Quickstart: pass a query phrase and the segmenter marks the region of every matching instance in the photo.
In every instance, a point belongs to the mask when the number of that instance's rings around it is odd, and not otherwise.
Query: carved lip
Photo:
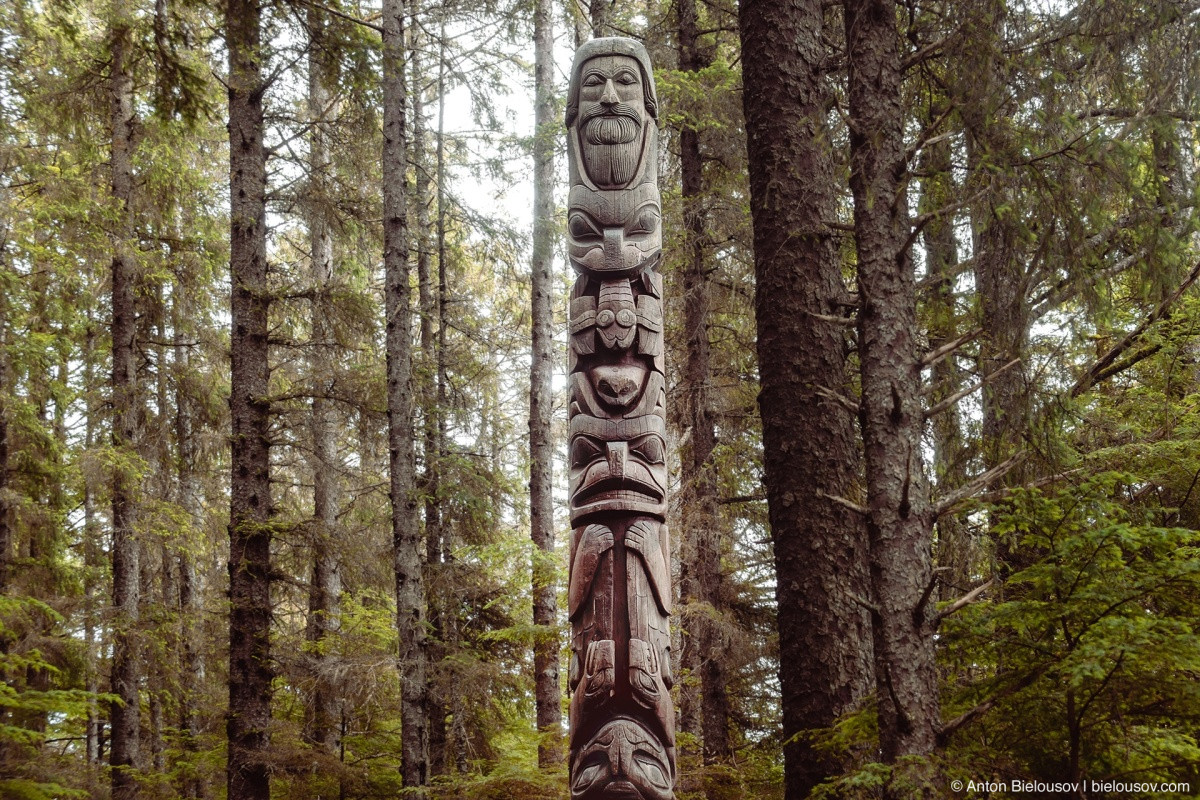
[[[648,500],[656,504],[662,501],[663,497],[662,493],[655,488],[641,482],[627,478],[608,478],[602,479],[591,485],[581,489],[573,498],[575,506],[589,505],[596,502],[619,499],[632,500]]]
[[[571,500],[571,525],[578,526],[594,515],[606,512],[614,512],[643,514],[660,519],[665,519],[667,504],[661,495],[649,495],[639,491],[624,488],[607,490],[596,492],[590,491],[586,499],[577,496]]]
[[[624,780],[610,782],[606,787],[600,797],[606,800],[643,800],[643,795],[634,783]]]
[[[637,276],[656,265],[662,255],[661,250],[656,250],[655,252],[632,265],[621,264],[617,265],[612,265],[602,261],[598,264],[586,263],[575,255],[569,253],[569,261],[576,272],[592,274],[615,278]]]

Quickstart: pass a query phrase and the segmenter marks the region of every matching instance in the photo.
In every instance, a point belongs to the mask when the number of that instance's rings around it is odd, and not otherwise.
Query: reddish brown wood
[[[570,452],[571,571],[568,599],[572,631],[570,674],[571,790],[573,800],[620,797],[671,800],[675,782],[675,711],[671,697],[669,614],[671,610],[665,436],[662,279],[656,270],[661,254],[661,214],[657,178],[657,101],[649,58],[640,43],[619,37],[586,42],[576,53],[567,105],[570,176],[567,254],[578,276],[570,298]]]

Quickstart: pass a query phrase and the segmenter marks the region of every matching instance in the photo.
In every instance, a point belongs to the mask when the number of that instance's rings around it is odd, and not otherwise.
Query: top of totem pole
[[[567,128],[573,124],[578,114],[582,72],[583,65],[591,59],[604,56],[625,56],[633,59],[639,64],[643,86],[643,100],[645,109],[651,118],[657,121],[658,113],[657,97],[652,68],[648,53],[643,45],[635,39],[624,37],[605,37],[592,39],[581,45],[575,52],[567,100],[565,122]]]
[[[567,101],[568,155],[570,186],[568,201],[568,258],[574,270],[595,276],[634,276],[654,263],[661,248],[661,215],[657,176],[658,101],[648,53],[640,42],[629,38],[611,37],[591,40],[580,47],[575,55]]]

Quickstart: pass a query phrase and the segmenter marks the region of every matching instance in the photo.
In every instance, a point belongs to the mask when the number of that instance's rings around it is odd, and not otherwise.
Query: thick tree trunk
[[[681,598],[684,608],[681,665],[699,676],[699,711],[704,762],[709,765],[728,760],[732,754],[728,731],[729,701],[722,655],[727,651],[721,644],[717,621],[723,609],[721,563],[724,539],[717,497],[717,478],[712,457],[716,442],[715,420],[709,389],[712,383],[709,335],[710,274],[713,270],[706,257],[707,232],[703,196],[705,192],[699,130],[685,122],[680,131],[680,154],[684,224],[687,234],[684,300],[685,360],[682,383],[677,389],[684,411],[685,436],[689,444],[681,460],[682,509],[686,559],[681,565]],[[711,54],[700,45],[696,0],[676,0],[680,55],[679,64],[681,71],[697,73],[711,64]],[[720,790],[710,785],[709,796],[714,798]]]
[[[536,724],[540,734],[538,754],[539,766],[547,768],[563,760],[559,657],[560,643],[557,626],[555,537],[552,490],[554,449],[552,440],[553,314],[554,283],[552,273],[555,227],[554,218],[554,146],[558,131],[554,100],[553,5],[550,0],[536,0],[534,23],[535,73],[534,206],[533,252],[531,272],[532,316],[529,425],[530,447],[530,514],[531,536],[535,548],[532,563],[533,622],[537,629],[534,645]]]
[[[861,415],[867,481],[877,698],[882,756],[890,764],[903,757],[932,753],[939,716],[930,595],[932,573],[931,552],[933,519],[923,470],[921,448],[923,416],[914,273],[906,245],[909,231],[903,181],[906,168],[902,131],[903,115],[895,4],[889,0],[848,0],[844,8],[848,52],[851,166],[860,305],[858,326],[862,392]]]
[[[112,276],[112,365],[113,445],[117,452],[132,453],[136,446],[138,424],[135,346],[136,331],[135,266],[131,243],[132,227],[130,219],[133,194],[132,158],[133,82],[129,70],[132,42],[128,9],[120,2],[115,6],[111,32],[110,99],[112,192],[117,214],[113,243]],[[111,737],[112,795],[115,800],[131,800],[138,795],[135,772],[139,757],[139,684],[141,667],[137,636],[140,591],[139,548],[134,526],[134,503],[135,479],[124,466],[117,466],[112,473],[112,542],[113,601],[115,612],[111,688],[120,701],[111,704]]]
[[[269,587],[272,502],[270,485],[268,321],[269,295],[265,234],[266,153],[263,140],[261,9],[257,0],[228,0],[225,37],[229,51],[229,102],[232,319],[230,408],[232,425],[230,533],[230,639],[227,785],[229,800],[269,800],[269,734],[272,669],[269,647],[271,612]]]
[[[832,498],[856,496],[857,451],[854,415],[837,399],[851,392],[846,360],[845,326],[832,319],[844,315],[847,293],[841,274],[834,231],[826,224],[834,215],[832,157],[824,117],[827,100],[823,70],[827,60],[822,40],[822,4],[816,0],[747,0],[739,7],[756,273],[756,304],[765,477],[776,569],[786,798],[797,800],[841,768],[836,759],[815,749],[805,733],[830,726],[837,716],[855,706],[870,690],[872,655],[869,622],[860,600],[868,594],[866,530],[860,517]]]
[[[384,119],[383,170],[385,295],[389,468],[392,511],[393,561],[399,642],[398,666],[402,689],[401,723],[402,733],[401,775],[405,787],[423,787],[428,781],[428,734],[426,714],[426,666],[420,533],[415,486],[411,328],[411,302],[408,273],[408,234],[406,191],[407,148],[406,119],[407,92],[404,73],[405,51],[405,9],[402,0],[385,0],[383,7],[383,83]]]
[[[324,34],[325,15],[311,6],[307,12],[311,38],[309,53],[309,116],[313,120],[309,156],[309,175],[311,202],[308,221],[313,299],[311,318],[313,347],[311,361],[314,388],[311,411],[313,492],[312,565],[306,638],[316,645],[313,655],[314,688],[306,712],[305,739],[331,757],[337,754],[341,713],[337,687],[333,680],[332,654],[324,641],[338,630],[341,571],[337,555],[341,547],[338,525],[340,466],[336,444],[336,420],[330,396],[334,387],[332,351],[335,342],[329,308],[334,266],[332,227],[328,210],[331,206],[327,185],[330,160],[327,143],[330,118],[335,114],[332,85],[336,78]]]

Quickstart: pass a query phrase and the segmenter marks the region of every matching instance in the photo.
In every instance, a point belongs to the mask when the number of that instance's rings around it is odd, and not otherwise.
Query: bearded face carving
[[[675,712],[673,707],[669,618],[671,612],[670,549],[666,523],[667,487],[662,279],[657,270],[662,247],[660,194],[657,185],[657,103],[652,71],[644,47],[630,39],[606,38],[589,40],[577,50],[567,102],[568,147],[571,185],[568,197],[568,258],[578,277],[570,297],[570,383],[569,496],[572,527],[569,612],[572,628],[570,675],[571,800],[673,800],[675,777]]]
[[[643,87],[638,63],[628,56],[610,55],[592,58],[584,64],[580,81],[578,126],[580,141],[580,151],[587,175],[596,186],[606,189],[622,188],[629,184],[637,174],[645,149],[648,117],[643,101]]]

